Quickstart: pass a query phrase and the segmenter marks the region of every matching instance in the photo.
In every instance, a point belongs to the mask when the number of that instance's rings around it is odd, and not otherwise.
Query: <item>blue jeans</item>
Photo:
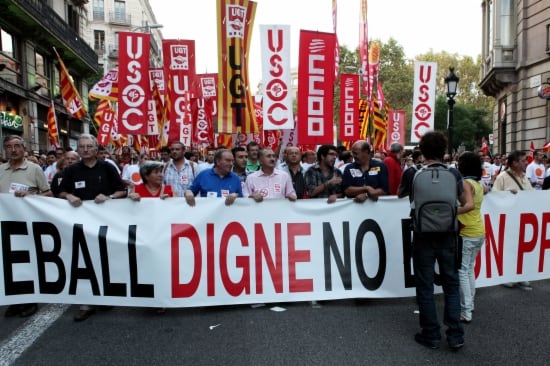
[[[464,331],[459,321],[460,315],[460,304],[456,238],[455,234],[423,234],[413,233],[413,260],[417,302],[419,307],[419,321],[423,336],[433,341],[441,340],[440,328],[434,298],[434,288],[435,264],[437,260],[444,294],[444,323],[447,327],[446,333],[449,344],[457,344],[463,342]]]
[[[475,287],[475,280],[474,267],[476,258],[484,242],[484,236],[479,237],[462,237],[462,262],[458,272],[459,273],[460,293],[461,317],[468,321],[472,321],[472,312],[474,309],[474,300],[476,288]]]

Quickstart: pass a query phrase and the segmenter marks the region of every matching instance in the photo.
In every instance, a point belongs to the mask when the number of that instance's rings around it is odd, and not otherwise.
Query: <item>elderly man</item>
[[[79,162],[69,166],[64,171],[64,176],[60,185],[60,192],[59,197],[68,200],[72,207],[77,207],[81,206],[84,200],[93,200],[96,204],[101,204],[108,200],[122,198],[126,197],[127,193],[120,176],[112,165],[97,158],[98,144],[97,139],[92,135],[84,134],[79,137],[77,151],[81,158]],[[88,305],[81,305],[79,314],[74,317],[74,321],[84,321],[95,313],[95,308]]]
[[[275,168],[276,160],[275,154],[271,148],[264,148],[259,151],[260,170],[253,173],[248,176],[246,182],[247,190],[249,197],[254,199],[257,203],[267,199],[282,199],[286,198],[292,201],[296,201],[297,197],[289,175],[282,171]]]
[[[221,149],[216,152],[214,156],[213,167],[200,172],[194,180],[190,187],[186,190],[184,195],[187,202],[190,206],[195,206],[195,195],[200,194],[201,197],[215,198],[220,197],[224,197],[226,206],[233,204],[236,198],[243,196],[241,185],[241,181],[237,175],[232,172],[234,158],[232,152],[226,149]]]
[[[371,158],[371,148],[369,143],[364,140],[359,140],[352,145],[352,154],[354,158],[354,162],[349,164],[344,170],[342,184],[342,188],[346,196],[354,198],[355,202],[361,203],[369,199],[377,201],[379,196],[388,194],[389,190],[388,175],[386,166],[380,161]]]
[[[25,154],[25,145],[24,141],[20,136],[14,135],[10,135],[4,138],[3,144],[4,150],[7,154],[8,161],[0,166],[0,193],[12,193],[17,197],[26,197],[27,195],[38,194],[45,196],[52,196],[47,180],[40,166],[28,161],[24,158]],[[10,305],[5,312],[5,317],[11,317],[16,316],[27,317],[34,314],[37,310],[37,303],[28,303],[24,304]]]

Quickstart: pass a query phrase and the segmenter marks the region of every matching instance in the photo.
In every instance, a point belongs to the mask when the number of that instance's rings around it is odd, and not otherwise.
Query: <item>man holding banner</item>
[[[0,166],[0,193],[12,193],[17,197],[24,197],[30,194],[39,194],[45,196],[53,196],[49,186],[41,167],[30,162],[25,159],[25,145],[24,141],[20,136],[14,135],[9,135],[4,139],[3,144],[4,150],[8,155],[8,161]],[[23,304],[10,305],[5,312],[5,317],[11,317],[15,316],[26,317],[33,315],[37,310],[37,303],[27,303]],[[6,275],[11,275],[12,267],[7,267],[3,269]],[[6,293],[13,292],[6,288]]]

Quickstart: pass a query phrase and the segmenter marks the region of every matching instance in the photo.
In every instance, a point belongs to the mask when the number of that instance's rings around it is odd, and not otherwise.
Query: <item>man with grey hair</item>
[[[25,197],[28,195],[39,194],[43,196],[53,196],[50,187],[40,166],[25,159],[25,144],[22,137],[15,135],[9,135],[4,138],[3,143],[3,148],[7,155],[8,161],[0,166],[0,193],[8,193],[13,194],[17,197]],[[28,303],[26,304],[20,304],[10,305],[5,312],[6,317],[20,316],[21,317],[27,317],[34,314],[37,310],[37,303]],[[3,270],[8,272],[8,267]]]
[[[98,160],[97,154],[98,150],[98,141],[93,135],[83,134],[78,139],[77,151],[81,158],[79,162],[69,166],[64,171],[64,176],[60,185],[60,192],[59,197],[68,200],[71,206],[76,207],[81,206],[84,200],[93,200],[96,204],[101,204],[108,200],[126,197],[127,193],[120,176],[114,167],[110,164],[102,160]],[[79,314],[74,317],[74,321],[83,321],[87,319],[95,313],[95,307],[87,305],[81,305]]]
[[[195,206],[195,195],[200,195],[200,197],[214,198],[223,197],[227,206],[232,205],[237,197],[243,197],[241,182],[239,178],[232,170],[234,158],[232,152],[227,149],[220,149],[214,155],[213,167],[202,171],[196,176],[191,185],[184,193],[185,201],[191,206]]]
[[[393,143],[390,147],[390,151],[386,157],[383,161],[386,166],[388,171],[389,185],[389,195],[397,195],[399,185],[401,180],[402,172],[401,158],[404,150],[403,146],[399,143]]]

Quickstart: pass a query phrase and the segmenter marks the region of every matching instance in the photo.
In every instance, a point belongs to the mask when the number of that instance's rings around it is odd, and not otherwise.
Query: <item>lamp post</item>
[[[446,92],[448,108],[448,152],[452,159],[452,153],[453,151],[452,146],[454,110],[453,109],[455,102],[454,98],[455,98],[457,90],[457,86],[459,81],[459,77],[454,73],[454,67],[449,67],[449,74],[445,77],[444,81],[446,85]]]

